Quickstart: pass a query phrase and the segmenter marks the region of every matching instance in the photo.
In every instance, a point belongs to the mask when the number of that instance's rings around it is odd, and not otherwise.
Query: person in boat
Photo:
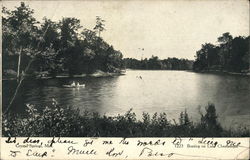
[[[76,84],[74,80],[71,85],[72,86],[76,86]]]

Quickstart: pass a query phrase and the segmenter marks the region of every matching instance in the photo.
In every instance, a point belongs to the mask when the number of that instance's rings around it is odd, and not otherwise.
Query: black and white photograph
[[[179,0],[175,1],[165,0],[94,0],[60,1],[56,0],[42,1],[8,1],[2,0],[2,56],[2,137],[9,137],[178,137],[250,137],[250,85],[249,0],[244,0]]]

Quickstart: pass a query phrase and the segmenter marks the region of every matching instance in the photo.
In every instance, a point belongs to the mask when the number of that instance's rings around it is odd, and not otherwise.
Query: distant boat
[[[78,85],[63,85],[63,87],[70,88],[81,88],[85,87],[85,84],[80,84]]]

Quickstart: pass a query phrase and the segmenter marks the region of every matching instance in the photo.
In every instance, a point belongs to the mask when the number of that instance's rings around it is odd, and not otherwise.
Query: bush
[[[174,122],[174,124],[169,121],[166,113],[153,113],[152,119],[148,113],[143,113],[142,120],[137,120],[136,115],[131,109],[122,115],[111,117],[105,115],[101,116],[97,113],[91,113],[86,111],[81,115],[79,109],[74,110],[69,107],[61,108],[53,98],[51,105],[45,107],[45,108],[42,112],[38,112],[34,105],[27,104],[27,112],[26,116],[9,114],[3,116],[3,136],[29,136],[50,137],[54,136],[69,137],[179,137],[210,137],[214,136],[219,137],[223,136],[244,137],[249,137],[249,130],[246,128],[242,128],[237,131],[232,129],[228,130],[224,130],[218,122],[215,107],[213,104],[208,104],[205,115],[201,114],[201,120],[196,124],[190,120],[186,110],[180,113],[179,123]]]

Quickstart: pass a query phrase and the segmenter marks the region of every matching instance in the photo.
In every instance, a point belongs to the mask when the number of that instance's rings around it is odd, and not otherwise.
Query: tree
[[[78,41],[80,34],[78,32],[79,29],[83,27],[80,24],[80,20],[75,18],[63,18],[62,21],[58,22],[60,23],[61,35],[61,47],[65,49],[66,49],[71,46],[73,46],[77,39]]]
[[[221,131],[222,127],[221,129],[220,123],[219,125],[217,118],[218,120],[218,116],[216,114],[216,109],[214,105],[214,104],[209,103],[206,107],[206,113],[205,115],[201,115],[201,121],[203,125],[204,126],[210,130],[212,132],[217,132]]]
[[[240,37],[235,37],[232,41],[232,53],[231,58],[229,63],[230,65],[230,70],[237,72],[242,72],[240,71],[249,69],[249,37],[248,39],[244,37],[238,36]]]
[[[80,30],[82,27],[79,20],[75,18],[63,18],[60,22],[55,22],[45,17],[41,23],[37,22],[33,16],[34,11],[22,2],[21,5],[11,12],[5,8],[2,9],[3,15],[2,22],[3,20],[3,65],[4,73],[9,73],[5,70],[9,70],[12,76],[17,67],[19,77],[19,72],[29,67],[29,75],[37,76],[41,72],[48,72],[55,77],[58,74],[67,72],[71,75],[86,73],[91,73],[97,70],[116,72],[122,65],[122,53],[116,50],[100,37],[101,32],[105,30],[104,25],[104,21],[98,15],[96,18],[96,25],[94,31],[87,29]]]
[[[98,33],[99,38],[101,33],[101,32],[105,30],[104,26],[105,26],[104,22],[106,21],[102,19],[101,18],[100,16],[96,16],[96,24],[94,28],[94,29],[96,32],[97,33]]]
[[[9,56],[13,56],[18,55],[17,72],[17,76],[19,79],[20,75],[20,70],[22,70],[28,65],[23,63],[21,65],[21,58],[23,53],[27,55],[28,56],[34,56],[37,46],[40,42],[41,40],[41,36],[38,32],[38,29],[36,25],[39,23],[33,16],[34,11],[27,6],[24,2],[21,2],[21,5],[14,10],[13,11],[9,11],[5,8],[3,8],[3,55],[8,57]]]
[[[230,34],[229,32],[225,32],[227,33],[223,33],[222,36],[218,37],[218,41],[220,44],[220,49],[219,53],[220,59],[220,63],[222,64],[222,68],[227,69],[229,68],[229,62],[232,57],[231,52],[231,43],[233,38]]]
[[[154,69],[161,69],[161,64],[159,59],[156,55],[155,57],[153,54],[151,58],[149,58],[148,63],[149,68]]]
[[[81,33],[81,35],[83,38],[85,43],[91,46],[92,47],[96,44],[98,37],[96,36],[96,32],[92,32],[94,31],[88,29],[84,29]]]
[[[41,53],[36,56],[35,63],[33,63],[32,68],[39,72],[46,71],[47,71],[53,75],[61,69],[58,68],[61,68],[61,64],[59,63],[58,62],[56,58],[60,49],[60,44],[59,31],[58,33],[59,28],[59,24],[55,22],[54,22],[49,19],[45,17],[43,20],[45,21],[41,24],[41,28],[39,30],[40,34],[43,35],[43,39],[38,47],[39,47],[40,52]]]
[[[58,32],[60,25],[59,27],[59,23],[54,22],[49,19],[45,17],[43,20],[44,20],[44,21],[41,26],[41,30],[40,28],[41,33],[44,33],[43,40],[44,40],[41,45],[40,45],[42,49],[44,49],[50,47],[51,47],[56,50],[56,51],[60,49],[60,33]]]
[[[114,46],[110,46],[107,51],[108,55],[107,56],[106,66],[106,70],[110,72],[116,72],[116,68],[121,68],[122,66],[122,57],[123,57],[121,52],[119,51],[114,50],[113,47]]]
[[[127,67],[125,68],[137,69],[141,69],[160,70],[191,70],[193,65],[193,61],[185,59],[171,58],[169,58],[161,60],[156,56],[152,56],[151,58],[147,59],[147,58],[139,60],[131,58],[127,58],[123,59],[123,66]]]
[[[61,43],[60,46],[61,48],[58,54],[57,58],[63,65],[63,70],[68,70],[69,74],[72,75],[76,73],[76,65],[74,65],[73,60],[77,60],[78,56],[81,52],[77,52],[81,49],[79,49],[80,45],[79,41],[80,39],[80,35],[78,32],[81,27],[82,29],[82,26],[80,24],[80,20],[79,20],[75,18],[63,18],[62,21],[59,22],[61,31],[60,34],[60,39]]]
[[[201,49],[196,53],[196,59],[193,66],[194,70],[200,71],[203,70],[221,70],[233,72],[247,72],[248,69],[249,71],[249,36],[247,37],[243,37],[241,36],[233,38],[228,32],[223,34],[218,38],[218,42],[220,42],[220,44],[216,46],[210,43],[203,44]]]

